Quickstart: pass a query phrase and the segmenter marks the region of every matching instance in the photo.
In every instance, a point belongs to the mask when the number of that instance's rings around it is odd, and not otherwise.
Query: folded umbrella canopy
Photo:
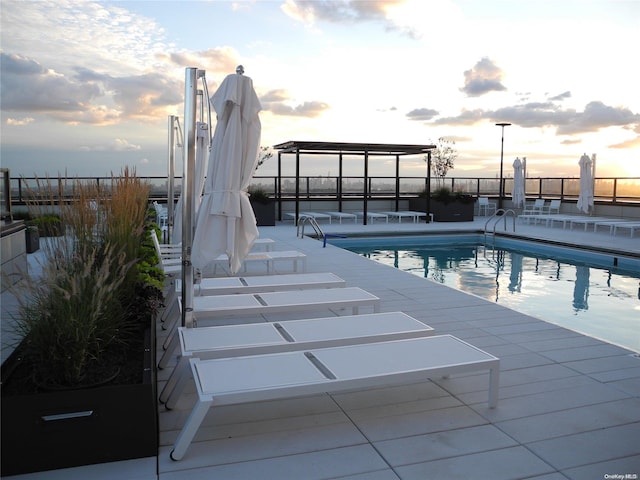
[[[588,214],[593,210],[594,202],[594,188],[593,161],[586,153],[579,159],[580,173],[580,191],[577,206],[578,210]]]
[[[261,107],[251,79],[242,75],[242,68],[238,67],[237,73],[227,76],[210,100],[217,117],[202,201],[197,216],[192,252],[192,263],[195,268],[202,270],[219,256],[225,253],[229,259],[229,268],[232,273],[237,272],[258,236],[258,231],[254,214],[248,198],[247,190],[257,163],[261,129],[261,125],[258,114]]]
[[[523,171],[523,165],[522,161],[518,158],[516,158],[513,164],[514,172],[514,182],[512,194],[512,201],[515,208],[520,208],[524,206],[525,202],[525,187]]]

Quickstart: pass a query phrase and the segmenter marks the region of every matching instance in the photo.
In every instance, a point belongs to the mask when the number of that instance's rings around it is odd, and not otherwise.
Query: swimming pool
[[[329,243],[352,251],[376,261],[477,296],[555,324],[640,352],[640,259],[620,255],[568,248],[564,246],[499,237],[484,244],[482,235],[469,234],[452,236],[354,237],[343,239],[332,239]]]

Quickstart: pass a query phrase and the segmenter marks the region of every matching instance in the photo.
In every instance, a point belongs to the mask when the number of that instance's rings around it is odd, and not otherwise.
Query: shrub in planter
[[[430,212],[434,217],[434,221],[439,222],[446,222],[469,221],[473,221],[473,210],[475,199],[471,195],[453,191],[450,188],[442,186],[432,191],[429,203]],[[410,204],[410,209],[421,211],[426,211],[426,202],[427,194],[426,190],[419,194],[419,199],[411,199]]]
[[[28,226],[25,230],[26,250],[27,253],[33,253],[39,250],[39,232],[36,226]]]
[[[38,227],[38,232],[41,237],[57,237],[64,234],[64,225],[60,216],[55,214],[44,214],[36,217],[29,221],[27,225],[32,225]]]
[[[475,202],[475,198],[471,195],[457,191],[453,191],[449,188],[444,186],[436,189],[431,193],[431,199],[445,204],[456,202],[464,204],[472,204]],[[425,196],[427,192],[422,192],[420,196]]]
[[[145,266],[153,261],[144,250],[146,209],[149,188],[125,170],[124,174],[113,179],[108,197],[97,187],[75,186],[76,197],[61,211],[61,219],[68,227],[68,235],[56,238],[45,246],[46,261],[41,277],[28,279],[17,291],[20,307],[15,321],[23,339],[12,356],[2,367],[2,471],[5,475],[155,455],[157,451],[157,417],[152,355],[154,351],[152,321],[161,298],[161,274]],[[95,210],[87,206],[90,198],[102,208],[102,219],[97,223]]]
[[[248,191],[250,201],[256,218],[257,226],[275,226],[275,202],[267,193],[264,189],[256,187],[251,187]]]

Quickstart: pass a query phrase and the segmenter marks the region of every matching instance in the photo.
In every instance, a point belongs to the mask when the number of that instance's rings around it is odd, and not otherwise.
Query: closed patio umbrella
[[[514,183],[513,187],[512,198],[513,204],[515,208],[522,208],[525,203],[525,188],[523,170],[523,165],[522,161],[518,158],[516,158],[513,164],[514,172]]]
[[[586,153],[579,159],[580,173],[580,191],[577,206],[578,210],[588,214],[592,213],[594,204],[594,188],[593,161]]]
[[[251,79],[242,75],[243,69],[239,66],[236,73],[227,76],[210,100],[217,117],[202,201],[197,215],[192,254],[192,260],[194,267],[202,270],[223,253],[229,257],[229,268],[232,273],[237,272],[258,236],[258,231],[254,214],[248,198],[247,190],[257,163],[261,129],[261,125],[258,114],[261,107]]]

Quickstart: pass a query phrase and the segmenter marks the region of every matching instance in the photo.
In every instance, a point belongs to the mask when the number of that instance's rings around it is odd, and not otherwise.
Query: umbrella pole
[[[591,213],[594,214],[595,212],[595,190],[596,178],[595,180],[596,172],[596,155],[594,152],[592,155],[592,172],[591,170],[592,178],[592,198]]]
[[[168,213],[167,230],[167,239],[169,239],[169,244],[173,231],[174,207],[174,188],[175,166],[175,116],[172,115],[168,117],[168,193],[167,197],[168,201],[167,208]]]
[[[184,327],[195,327],[193,316],[193,295],[194,275],[191,257],[193,238],[194,184],[196,128],[196,114],[197,82],[198,72],[196,68],[185,68],[184,135],[183,160],[183,183],[182,226],[182,287],[181,291],[182,301],[181,322]]]

